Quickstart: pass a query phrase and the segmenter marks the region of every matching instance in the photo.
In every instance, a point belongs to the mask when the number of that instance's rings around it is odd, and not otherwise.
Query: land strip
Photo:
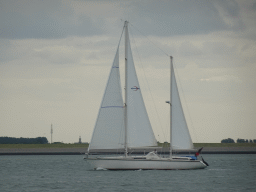
[[[0,155],[83,155],[87,152],[88,144],[36,144],[32,145],[28,144],[0,144]],[[205,146],[203,150],[202,149],[202,154],[256,154],[256,143],[249,144],[251,143],[243,143],[235,145],[236,143],[231,145],[216,143],[211,144],[209,143],[206,144],[202,143],[195,143],[194,145],[196,149],[198,149]],[[133,149],[129,150],[129,153],[134,154],[146,154],[151,151],[156,150],[161,154],[169,154],[169,147],[155,147],[157,148],[139,149]],[[123,153],[123,150],[94,150],[89,152],[92,154],[119,154]],[[197,150],[178,150],[173,153],[182,154],[186,154],[188,153],[193,154]]]

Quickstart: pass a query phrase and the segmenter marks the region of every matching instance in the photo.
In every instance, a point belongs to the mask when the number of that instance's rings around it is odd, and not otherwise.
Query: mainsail
[[[141,88],[139,84],[134,65],[131,49],[128,32],[126,36],[127,42],[127,79],[127,99],[126,103],[127,111],[127,144],[128,148],[138,147],[155,146],[157,145],[157,143],[151,126],[145,106],[142,96],[141,92]]]

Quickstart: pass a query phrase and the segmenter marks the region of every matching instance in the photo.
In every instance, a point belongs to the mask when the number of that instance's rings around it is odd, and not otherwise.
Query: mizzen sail
[[[188,128],[186,121],[181,103],[177,85],[174,70],[172,66],[171,80],[172,86],[171,94],[172,94],[171,98],[172,98],[171,102],[172,106],[172,115],[171,113],[172,119],[172,148],[175,149],[193,149],[193,145]]]

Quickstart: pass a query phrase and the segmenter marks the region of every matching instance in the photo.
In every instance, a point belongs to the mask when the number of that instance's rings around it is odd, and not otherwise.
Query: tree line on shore
[[[46,137],[29,138],[24,138],[20,137],[22,138],[8,137],[0,137],[0,144],[48,144],[48,141]]]
[[[254,140],[250,139],[249,140],[247,139],[242,139],[238,138],[236,141],[236,143],[256,143],[256,139],[252,139]],[[229,138],[227,139],[225,139],[221,140],[221,143],[235,143],[235,141],[233,139]]]

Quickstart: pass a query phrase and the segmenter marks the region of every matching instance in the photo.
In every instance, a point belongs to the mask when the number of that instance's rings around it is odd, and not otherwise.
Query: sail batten
[[[103,108],[123,108],[123,106],[106,106],[104,107],[100,107]]]

